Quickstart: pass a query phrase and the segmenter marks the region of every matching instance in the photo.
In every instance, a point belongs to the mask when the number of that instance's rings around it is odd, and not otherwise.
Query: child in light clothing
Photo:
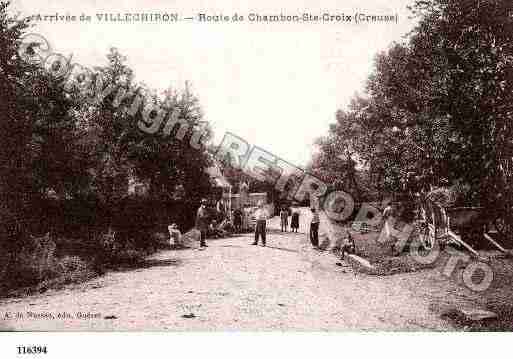
[[[170,245],[179,246],[181,246],[181,233],[176,224],[177,223],[174,223],[170,225],[169,224],[168,229],[170,237]]]

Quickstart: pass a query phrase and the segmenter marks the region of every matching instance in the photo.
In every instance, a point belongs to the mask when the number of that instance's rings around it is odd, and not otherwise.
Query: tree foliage
[[[126,58],[114,47],[107,54],[105,65],[92,69],[90,85],[66,87],[62,78],[57,78],[43,66],[26,62],[19,52],[22,38],[29,27],[28,19],[17,19],[9,15],[10,6],[9,2],[0,2],[0,102],[2,145],[0,149],[0,246],[4,253],[15,253],[23,247],[23,238],[28,238],[31,228],[27,223],[43,221],[35,207],[51,197],[61,200],[79,201],[90,200],[83,211],[98,211],[97,216],[85,212],[83,218],[102,218],[102,223],[109,223],[111,215],[128,195],[129,181],[133,180],[146,183],[150,189],[144,204],[153,199],[157,204],[176,199],[175,192],[180,191],[182,200],[188,202],[181,207],[188,211],[192,208],[189,202],[196,201],[211,189],[210,179],[204,170],[211,164],[206,148],[212,130],[203,119],[199,101],[187,87],[184,91],[168,91],[162,95],[142,84],[136,83],[133,70],[128,66]],[[151,104],[167,113],[158,130],[151,133],[143,130],[148,119],[144,111],[144,107]],[[169,126],[167,121],[174,110],[178,113],[179,122],[184,126]],[[112,87],[104,98],[99,97],[99,92]],[[202,141],[192,135],[198,131],[203,135]],[[184,129],[180,136],[175,136],[180,129]],[[112,209],[100,212],[100,207]]]
[[[377,55],[373,71],[369,77],[365,94],[354,99],[349,109],[337,112],[337,121],[330,129],[329,135],[320,140],[320,159],[315,159],[314,166],[336,178],[346,177],[348,160],[357,161],[367,173],[372,187],[377,190],[411,194],[435,187],[459,184],[468,188],[467,204],[511,210],[513,198],[513,178],[512,174],[513,144],[512,106],[513,82],[513,32],[512,3],[506,0],[466,1],[429,0],[413,2],[411,12],[419,19],[418,24],[404,43],[395,43],[387,51]]]

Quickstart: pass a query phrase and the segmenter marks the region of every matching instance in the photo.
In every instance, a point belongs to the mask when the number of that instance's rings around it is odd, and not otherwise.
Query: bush
[[[57,260],[54,270],[59,274],[51,278],[46,278],[37,286],[40,290],[49,288],[56,289],[68,284],[82,283],[95,277],[97,274],[89,263],[77,256],[66,256]]]
[[[151,235],[151,242],[155,245],[157,249],[167,249],[170,247],[170,243],[169,234],[160,232],[156,232]]]
[[[54,241],[50,237],[49,232],[45,236],[39,237],[30,237],[31,239],[28,246],[26,246],[18,257],[15,266],[17,282],[23,286],[35,284],[47,279],[51,279],[56,277],[60,274],[57,265],[57,259],[55,255],[56,245]]]
[[[26,235],[22,233],[13,240],[5,240],[0,244],[0,248],[5,255],[0,257],[0,295],[14,295],[21,290],[25,294],[34,291],[60,287],[65,284],[82,282],[104,273],[106,269],[140,264],[146,256],[153,253],[159,249],[169,248],[168,234],[163,231],[156,232],[148,225],[136,230],[117,231],[110,227],[107,231],[101,231],[94,227],[89,231],[82,231],[82,236],[76,237],[63,236],[51,237],[49,232],[41,236]],[[16,243],[16,251],[7,246],[11,243]]]
[[[94,277],[96,274],[91,265],[83,259],[77,256],[64,256],[60,258],[56,256],[56,245],[48,233],[44,236],[38,237],[31,236],[21,252],[16,257],[2,283],[3,287],[3,294],[8,294],[17,289],[22,288],[36,288],[43,289],[54,288],[64,284],[81,282]]]
[[[143,261],[146,255],[145,253],[139,250],[131,249],[127,249],[121,251],[117,253],[116,254],[115,258],[113,258],[116,264],[135,264],[139,263]]]
[[[66,256],[57,261],[57,265],[56,266],[59,270],[61,273],[65,273],[85,271],[89,268],[86,262],[79,257],[77,256]]]
[[[131,237],[129,233],[120,233],[110,230],[108,233],[99,234],[96,240],[98,251],[94,261],[96,270],[100,273],[104,272],[106,268],[114,268],[119,265],[133,265],[142,262],[147,255],[153,253],[162,246],[161,241],[162,235],[154,234],[151,235],[138,232],[139,237]]]

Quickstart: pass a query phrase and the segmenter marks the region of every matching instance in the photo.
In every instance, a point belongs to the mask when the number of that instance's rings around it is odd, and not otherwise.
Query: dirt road
[[[150,258],[144,268],[121,272],[113,272],[80,286],[37,296],[0,302],[0,329],[21,330],[92,330],[96,331],[125,330],[325,330],[449,330],[453,329],[429,308],[435,300],[444,300],[450,290],[436,272],[424,272],[386,277],[373,277],[354,273],[348,266],[336,266],[337,259],[333,255],[311,249],[304,234],[282,233],[272,228],[267,247],[249,245],[253,239],[248,235],[210,241],[207,250],[164,251]],[[23,317],[15,317],[18,311]]]

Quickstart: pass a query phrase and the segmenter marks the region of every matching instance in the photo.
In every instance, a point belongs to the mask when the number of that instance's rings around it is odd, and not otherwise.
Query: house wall
[[[250,193],[247,195],[247,199],[245,199],[244,203],[241,203],[241,198],[239,194],[232,194],[232,209],[238,209],[242,208],[244,204],[251,206],[249,207],[253,207],[257,206],[258,202],[261,201],[265,204],[267,204],[267,193]]]

